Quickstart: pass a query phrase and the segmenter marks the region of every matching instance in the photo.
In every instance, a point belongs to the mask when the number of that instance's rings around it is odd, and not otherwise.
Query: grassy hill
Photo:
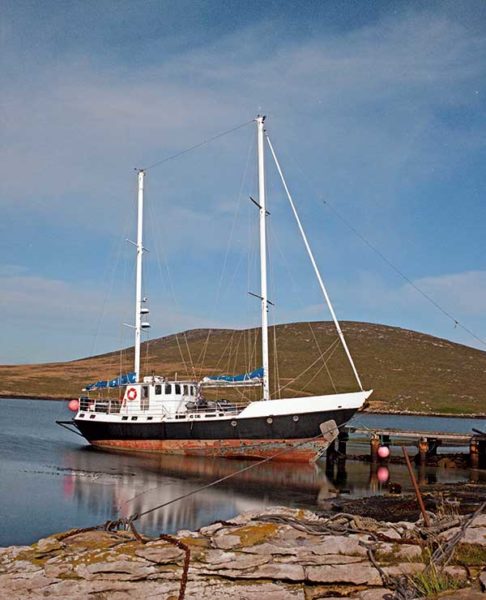
[[[486,352],[416,332],[388,326],[354,322],[343,322],[342,327],[365,388],[374,390],[370,403],[370,410],[454,414],[486,414]],[[270,331],[272,397],[288,397],[357,389],[350,369],[332,323],[326,322],[280,324]],[[260,330],[204,330],[200,329],[156,339],[142,345],[143,374],[177,375],[191,378],[211,374],[236,374],[260,366]],[[133,362],[133,349],[115,352],[68,362],[11,366],[0,366],[0,396],[75,398],[86,383],[110,378],[131,370]],[[256,399],[259,390],[250,390],[245,394],[248,399]],[[275,347],[278,358],[278,370],[275,365]],[[277,371],[281,391],[276,387]],[[229,399],[233,396],[225,390],[224,395]]]

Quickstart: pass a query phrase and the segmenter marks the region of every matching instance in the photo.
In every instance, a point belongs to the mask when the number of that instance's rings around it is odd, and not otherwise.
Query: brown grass
[[[478,414],[484,411],[484,391],[486,387],[486,352],[420,333],[387,326],[345,321],[342,326],[365,387],[374,390],[370,406],[374,410],[453,414]],[[190,378],[219,373],[238,373],[260,366],[259,330],[195,330],[154,340],[142,345],[144,374],[177,375]],[[303,375],[299,375],[337,340],[337,335],[331,322],[280,324],[270,330],[271,347],[275,336],[277,341],[280,385],[288,385],[280,394],[287,396],[349,391],[357,389],[351,371],[339,344],[326,363],[332,377],[332,382],[321,359]],[[62,398],[76,396],[86,383],[114,377],[132,369],[133,349],[124,350],[69,362],[34,365],[0,366],[0,395]],[[271,367],[272,397],[280,397],[275,385],[275,369]],[[246,399],[257,398],[258,390],[245,393]],[[236,398],[235,394],[224,391],[227,398]]]

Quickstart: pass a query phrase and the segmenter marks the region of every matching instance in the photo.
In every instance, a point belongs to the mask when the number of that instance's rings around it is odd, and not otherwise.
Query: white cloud
[[[59,54],[53,60],[23,55],[22,78],[12,69],[2,90],[2,145],[0,149],[0,206],[11,215],[46,216],[63,237],[63,225],[75,223],[80,235],[90,236],[95,246],[97,234],[117,235],[134,210],[135,180],[132,168],[146,165],[252,117],[261,109],[269,114],[268,125],[277,150],[295,171],[289,157],[296,156],[327,196],[353,204],[363,227],[369,218],[379,235],[387,235],[391,219],[387,218],[386,205],[396,202],[401,188],[457,170],[484,141],[484,123],[471,126],[444,118],[444,112],[459,109],[477,117],[477,83],[484,80],[486,41],[456,22],[434,13],[410,13],[406,17],[386,18],[367,27],[308,39],[289,39],[282,28],[273,23],[234,34],[180,54],[161,57],[160,64],[131,70],[125,65],[96,61],[87,47],[85,55]],[[220,271],[202,258],[216,248],[226,248],[234,214],[229,202],[251,190],[250,177],[239,187],[252,131],[247,130],[147,173],[147,197],[157,215],[155,229],[163,220],[163,252],[178,256],[181,249],[198,273]],[[75,335],[95,330],[106,293],[91,283],[62,281],[61,277],[37,276],[7,267],[0,271],[0,308],[11,323],[62,329]],[[472,272],[419,279],[416,283],[446,308],[464,315],[484,315],[485,299],[484,272]],[[392,286],[377,277],[364,276],[349,293],[370,307],[391,306],[407,312],[420,305],[420,298],[407,287]],[[153,306],[154,319],[161,315],[157,331],[168,331],[212,324],[198,309],[199,293],[194,293],[187,312]],[[129,296],[127,304],[114,298],[107,313],[113,330],[131,314]],[[315,227],[315,212],[307,205],[302,208],[304,221]],[[16,65],[16,48],[5,47],[4,60]],[[23,226],[21,217],[7,233]],[[302,182],[294,184],[298,194],[304,188]],[[372,203],[384,206],[378,210],[368,210]],[[341,285],[341,299],[347,290]]]
[[[464,273],[448,274],[421,278],[414,281],[414,284],[450,312],[468,316],[486,316],[486,271],[469,271]],[[407,297],[411,299],[415,291],[406,286],[405,290]]]
[[[9,358],[11,349],[6,342],[10,340],[17,346],[22,346],[16,338],[21,335],[24,347],[17,350],[17,358],[12,360],[26,361],[67,360],[112,350],[133,344],[132,330],[124,327],[123,322],[133,323],[132,289],[111,289],[107,295],[107,286],[97,287],[88,282],[68,282],[26,274],[20,275],[15,274],[9,275],[1,274],[0,279],[0,310],[4,324],[2,333],[3,341],[0,360],[10,362]],[[151,310],[150,320],[152,325],[151,338],[188,329],[203,327],[222,327],[222,323],[200,314],[192,314],[173,302],[166,304],[154,297],[148,302]],[[29,348],[36,348],[35,356],[29,356]]]
[[[325,151],[324,161],[331,173],[347,175],[350,164],[357,180],[367,171],[369,177],[386,183],[406,166],[411,177],[428,172],[444,161],[444,148],[454,135],[454,144],[480,144],[482,132],[462,134],[435,120],[437,111],[445,107],[466,107],[475,101],[473,86],[485,70],[481,60],[486,44],[455,23],[432,15],[418,15],[397,21],[387,20],[363,29],[296,43],[281,37],[266,53],[262,53],[262,35],[271,35],[268,30],[250,30],[234,34],[209,46],[167,59],[158,67],[141,68],[133,72],[101,66],[70,56],[57,61],[55,71],[49,62],[38,68],[29,85],[13,80],[3,92],[4,146],[1,156],[3,193],[1,203],[16,202],[20,198],[37,209],[61,213],[67,218],[80,217],[79,202],[66,203],[65,196],[73,193],[82,198],[85,211],[104,203],[112,210],[120,205],[120,194],[129,195],[131,168],[145,164],[253,116],[261,106],[270,113],[269,127],[285,132],[281,137],[298,140],[299,152]],[[200,194],[207,194],[214,180],[200,185]],[[195,178],[212,164],[201,158],[201,167]],[[231,145],[224,139],[223,147],[231,153]],[[433,136],[423,135],[432,126]],[[185,170],[174,163],[170,168]]]

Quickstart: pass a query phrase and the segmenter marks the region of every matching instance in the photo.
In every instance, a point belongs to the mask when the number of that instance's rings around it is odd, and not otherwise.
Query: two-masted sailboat
[[[261,299],[262,366],[247,374],[236,376],[206,377],[202,381],[173,379],[162,376],[141,376],[140,356],[141,332],[149,324],[143,321],[147,312],[142,294],[143,220],[145,170],[138,170],[138,212],[136,254],[135,355],[133,372],[110,381],[102,381],[87,387],[87,395],[80,398],[79,409],[71,423],[93,446],[109,449],[223,457],[262,458],[277,455],[279,460],[310,461],[319,457],[328,444],[322,436],[319,440],[321,423],[334,420],[338,427],[346,423],[364,403],[372,392],[364,390],[328,295],[271,142],[265,129],[263,115],[256,117],[258,158],[258,200],[253,200],[259,211]],[[267,211],[265,192],[265,144],[267,142],[320,286],[356,380],[358,391],[351,393],[340,393],[271,400],[269,374],[266,217]],[[223,401],[206,401],[202,392],[205,386],[219,387],[259,385],[262,389],[262,399],[245,405]],[[116,400],[99,397],[99,388],[116,387],[121,391]]]

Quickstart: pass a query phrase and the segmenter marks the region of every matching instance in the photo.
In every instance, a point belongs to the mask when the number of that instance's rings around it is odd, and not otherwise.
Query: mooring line
[[[135,520],[150,513],[191,496],[199,492],[212,487],[222,482],[230,479],[237,475],[250,470],[268,462],[286,453],[292,452],[310,442],[312,442],[322,438],[325,433],[331,433],[336,427],[336,426],[326,430],[322,431],[322,433],[312,438],[309,438],[288,448],[283,449],[269,457],[260,460],[207,484],[180,496],[142,512],[136,514],[136,519]]]
[[[272,460],[286,453],[292,452],[304,445],[322,438],[328,433],[334,432],[339,429],[335,423],[327,429],[323,429],[324,422],[321,426],[321,434],[285,448],[267,458],[258,461],[205,485],[195,489],[190,492],[147,510],[140,513],[134,513],[127,518],[120,518],[116,520],[109,520],[104,523],[95,526],[72,530],[56,538],[61,541],[75,535],[88,532],[99,531],[101,530],[116,534],[118,530],[122,529],[131,533],[135,540],[142,544],[146,544],[148,540],[145,540],[135,527],[134,522],[143,516],[177,502],[229,479],[241,473],[248,471]],[[175,546],[184,552],[184,559],[181,579],[179,589],[178,600],[184,600],[185,593],[188,580],[188,576],[191,552],[189,546],[180,540],[170,535],[162,533],[158,538]],[[147,493],[149,490],[141,493]]]

